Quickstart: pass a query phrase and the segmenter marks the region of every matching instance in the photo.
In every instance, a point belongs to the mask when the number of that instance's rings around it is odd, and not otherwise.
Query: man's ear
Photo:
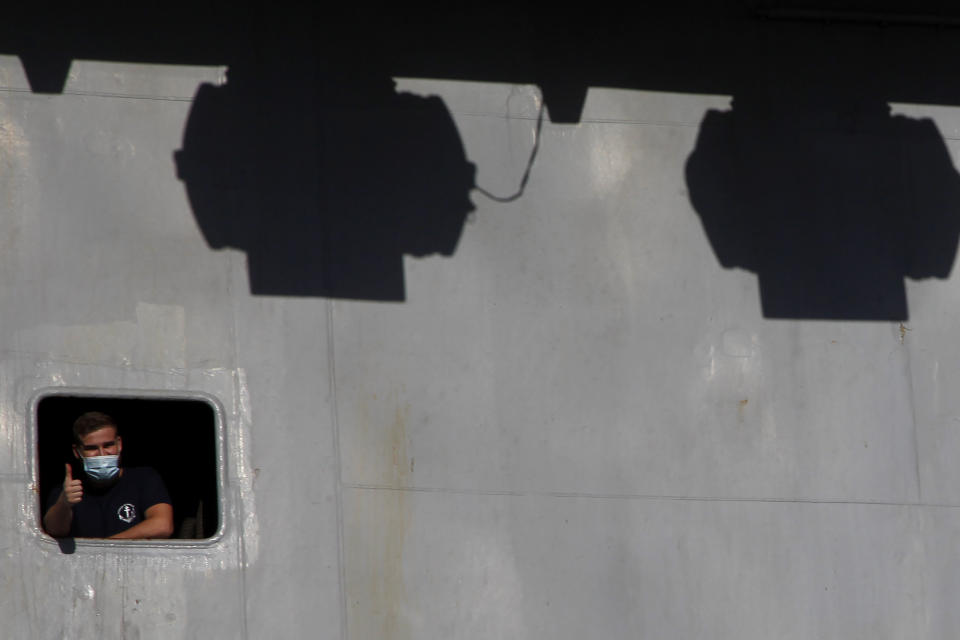
[[[73,444],[75,445],[72,445],[72,450],[74,455],[76,459],[81,459],[82,457],[78,450],[77,445]]]
[[[119,455],[122,451],[122,439],[120,435],[116,436],[116,442],[117,454]]]

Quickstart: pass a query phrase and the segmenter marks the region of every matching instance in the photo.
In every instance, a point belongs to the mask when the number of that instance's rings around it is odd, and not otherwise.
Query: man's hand
[[[61,495],[61,499],[71,506],[81,502],[83,495],[83,489],[81,480],[72,478],[72,469],[70,464],[66,462],[66,473],[63,485],[63,489]]]
[[[83,495],[82,481],[78,479],[73,479],[71,466],[67,462],[65,478],[60,496],[48,510],[44,517],[43,522],[48,533],[55,537],[63,537],[69,534],[73,517],[73,507],[82,501]]]

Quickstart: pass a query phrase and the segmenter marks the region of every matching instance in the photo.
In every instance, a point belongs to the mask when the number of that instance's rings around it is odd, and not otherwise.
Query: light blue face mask
[[[109,482],[115,479],[119,473],[119,455],[106,455],[102,456],[82,457],[85,472],[90,479],[95,483],[101,484]]]

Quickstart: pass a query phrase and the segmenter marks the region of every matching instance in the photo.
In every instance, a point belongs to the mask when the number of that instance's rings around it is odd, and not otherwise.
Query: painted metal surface
[[[0,614],[10,638],[581,638],[586,636],[660,638],[956,638],[960,469],[954,464],[960,411],[956,319],[960,298],[955,268],[946,279],[905,280],[909,317],[902,322],[764,318],[756,275],[720,265],[688,192],[685,170],[707,111],[730,109],[730,96],[592,88],[577,124],[536,121],[543,99],[537,86],[399,77],[394,91],[443,101],[480,188],[505,196],[515,192],[537,142],[539,147],[523,197],[499,203],[472,190],[470,212],[452,255],[402,255],[403,296],[391,302],[254,290],[242,247],[211,249],[175,164],[198,86],[223,86],[224,68],[75,62],[62,95],[32,94],[15,56],[0,58],[0,475]],[[78,542],[72,554],[41,532],[32,457],[31,400],[39,390],[59,387],[208,393],[223,406],[223,536],[206,544]],[[933,121],[952,160],[960,153],[958,107],[894,105],[895,112]],[[353,113],[327,126],[363,124]]]

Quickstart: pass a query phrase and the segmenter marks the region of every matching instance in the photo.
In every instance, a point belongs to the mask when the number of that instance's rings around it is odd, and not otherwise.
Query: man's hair
[[[93,432],[106,427],[113,427],[118,431],[115,420],[110,416],[101,412],[92,411],[83,414],[73,423],[73,433],[76,444],[82,444],[82,438],[87,435]]]

